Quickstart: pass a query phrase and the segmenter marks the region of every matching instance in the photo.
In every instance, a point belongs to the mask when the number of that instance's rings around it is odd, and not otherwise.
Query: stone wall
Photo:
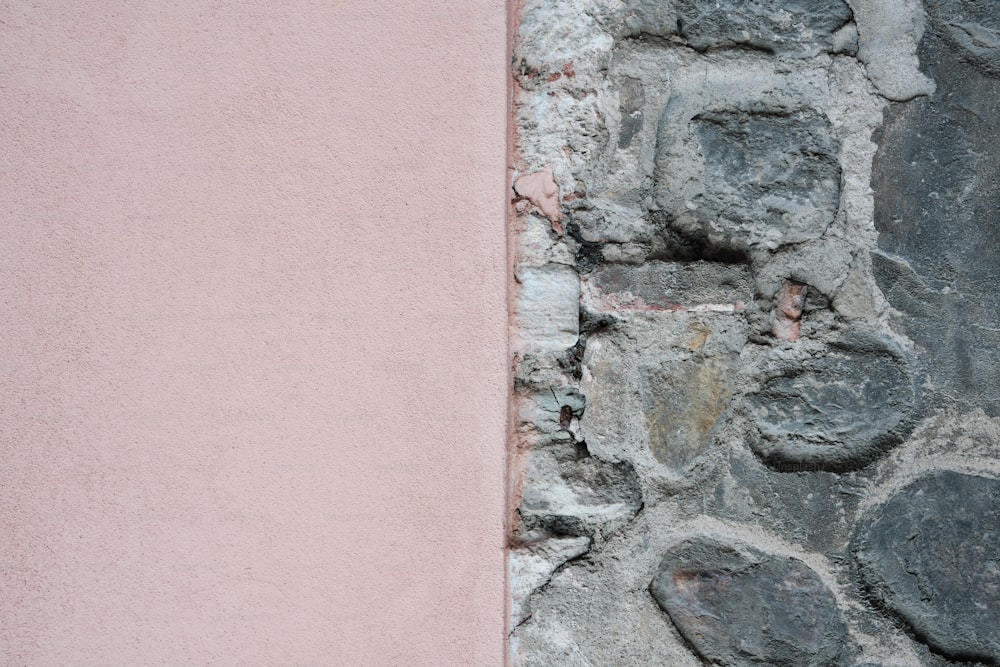
[[[511,554],[511,654],[518,665],[883,665],[1000,664],[1000,263],[995,256],[1000,234],[1000,4],[992,0],[623,0],[525,0],[515,41],[515,390],[517,424]]]

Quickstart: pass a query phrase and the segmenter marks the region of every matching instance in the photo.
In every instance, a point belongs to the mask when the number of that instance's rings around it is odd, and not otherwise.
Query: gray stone
[[[746,397],[746,407],[753,424],[750,440],[751,447],[764,461],[779,470],[796,471],[813,469],[838,471],[863,467],[889,448],[899,443],[912,425],[910,417],[914,407],[915,392],[906,357],[894,344],[873,336],[856,334],[832,342],[824,354],[810,356],[801,361],[780,357],[764,362],[759,370],[763,377],[759,388]]]
[[[673,3],[660,0],[625,0],[623,11],[610,13],[604,22],[611,31],[617,33],[621,37],[633,37],[648,36],[664,38],[669,38],[677,36],[677,13]]]
[[[996,2],[989,0],[925,0],[924,4],[931,21],[932,29],[943,38],[951,46],[961,52],[964,60],[977,66],[984,72],[993,76],[1000,76],[1000,18]]]
[[[753,282],[748,266],[705,262],[671,262],[649,261],[641,265],[609,264],[600,265],[590,274],[588,284],[598,290],[596,296],[612,303],[617,307],[670,310],[680,307],[693,307],[700,304],[725,304],[748,303],[753,297]]]
[[[649,589],[657,602],[702,658],[715,664],[736,666],[765,665],[792,667],[835,664],[848,643],[846,628],[833,595],[814,571],[796,558],[769,555],[748,546],[727,545],[707,540],[688,540],[668,550]]]
[[[562,536],[583,536],[603,539],[629,521],[642,507],[642,492],[633,466],[629,462],[610,463],[591,456],[575,461],[556,461],[540,451],[532,455],[519,512],[523,529],[527,531],[539,531]]]
[[[636,135],[643,129],[643,111],[645,104],[645,97],[642,82],[636,78],[628,77],[623,77],[620,83],[619,95],[621,124],[620,126],[618,147],[622,149],[629,147]]]
[[[873,256],[875,278],[889,302],[903,316],[896,325],[915,342],[928,373],[934,403],[955,401],[964,407],[980,407],[993,417],[1000,414],[1000,310],[1000,262],[995,248],[1000,247],[1000,154],[1000,82],[988,61],[971,57],[968,49],[956,43],[955,30],[965,33],[971,24],[997,26],[996,2],[928,2],[932,22],[919,47],[920,60],[938,85],[934,96],[887,108],[884,129],[875,136],[880,147],[874,161],[875,216],[880,252]]]
[[[736,448],[730,454],[729,469],[715,484],[711,496],[698,507],[697,511],[728,520],[760,523],[790,541],[834,558],[843,558],[853,526],[843,518],[855,516],[867,482],[864,472],[834,473],[821,470],[815,464],[785,463],[769,466],[765,465],[751,452],[744,448]]]
[[[543,267],[522,267],[517,274],[518,288],[515,313],[518,319],[520,337],[527,350],[542,352],[550,352],[563,350],[576,344],[579,333],[579,277],[571,267],[551,264]]]
[[[676,4],[677,32],[690,46],[700,51],[722,46],[742,45],[772,52],[806,56],[833,49],[835,32],[852,19],[851,8],[842,0],[730,0],[723,2],[705,2],[697,0],[679,0]]]
[[[508,569],[510,577],[511,614],[510,623],[512,628],[521,623],[531,614],[530,599],[533,594],[548,584],[555,572],[566,563],[587,553],[590,548],[590,539],[586,537],[551,537],[539,536],[541,539],[531,539],[509,550]]]
[[[641,385],[646,402],[645,411],[650,449],[656,460],[674,470],[682,473],[709,445],[716,425],[728,405],[732,392],[734,372],[734,358],[718,356],[695,358],[661,367],[642,378]],[[711,335],[706,328],[703,337]]]
[[[853,15],[849,5],[842,0],[725,0],[721,2],[700,2],[696,0],[629,0],[616,21],[607,16],[603,22],[624,37],[655,37],[678,40],[701,53],[714,48],[738,47],[795,57],[810,57],[822,52],[836,52],[842,48],[846,37],[836,34],[850,24]]]
[[[702,112],[691,120],[704,160],[704,172],[701,192],[689,198],[672,190],[676,187],[670,182],[661,183],[661,201],[673,227],[690,236],[704,234],[717,245],[745,248],[759,246],[770,248],[821,237],[834,219],[839,205],[841,170],[837,157],[839,142],[830,134],[829,121],[813,111],[753,113],[738,111]]]
[[[525,400],[519,401],[521,412],[520,420],[522,424],[531,424],[539,434],[553,433],[566,430],[570,427],[565,421],[581,416],[585,406],[585,398],[574,388],[556,388],[551,386],[525,395]]]
[[[854,12],[859,34],[857,58],[865,64],[868,77],[882,95],[891,100],[902,102],[934,92],[934,83],[920,71],[916,50],[925,23],[925,13],[920,0],[849,0]]]
[[[853,545],[862,577],[876,601],[906,621],[916,636],[950,659],[1000,664],[1000,481],[949,471],[938,471],[925,476],[903,488],[863,523]]]

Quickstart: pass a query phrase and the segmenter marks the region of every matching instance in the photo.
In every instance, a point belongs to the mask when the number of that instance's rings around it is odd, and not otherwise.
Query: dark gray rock
[[[680,0],[676,3],[677,33],[699,52],[718,46],[741,45],[777,53],[812,55],[820,51],[832,50],[834,42],[833,33],[852,19],[851,8],[842,0],[730,0],[722,2],[706,2],[698,0]]]
[[[607,28],[621,37],[633,37],[650,36],[664,38],[669,38],[677,35],[677,12],[672,3],[661,0],[626,0],[625,5],[622,11],[612,11],[604,22]]]
[[[985,52],[978,56],[960,43],[975,24],[994,30],[1000,20],[997,2],[932,1],[926,4],[932,19],[918,50],[921,63],[938,88],[932,97],[888,107],[883,130],[874,136],[879,148],[875,158],[872,181],[875,192],[875,216],[880,251],[872,259],[878,285],[902,318],[894,324],[917,344],[929,376],[930,398],[936,404],[954,402],[963,407],[980,407],[995,417],[1000,411],[1000,288],[1000,162],[995,158],[1000,152],[1000,77]]]
[[[916,636],[950,659],[1000,663],[1000,484],[997,480],[940,470],[913,482],[895,495],[863,524],[853,545],[862,578],[877,601],[906,621]]]
[[[832,594],[814,571],[797,559],[766,554],[751,547],[722,544],[711,540],[688,540],[670,549],[664,557],[650,588],[653,597],[701,657],[715,664],[736,666],[753,665],[799,667],[835,664],[848,643],[846,628]]]
[[[930,19],[932,29],[946,41],[949,45],[963,54],[963,59],[977,66],[984,72],[993,76],[1000,76],[1000,14],[995,0],[925,0],[924,5]]]
[[[905,356],[894,344],[874,336],[855,334],[832,343],[825,354],[810,357],[800,362],[781,360],[766,363],[759,371],[764,376],[759,390],[746,397],[745,406],[753,424],[750,440],[751,447],[765,462],[781,472],[798,472],[814,470],[848,470],[862,467],[902,440],[912,426],[910,415],[914,409],[915,389]]]
[[[820,237],[834,219],[839,205],[841,169],[837,157],[839,144],[831,134],[828,120],[817,112],[805,111],[786,113],[703,112],[691,120],[704,160],[702,191],[692,195],[672,191],[676,186],[667,179],[661,185],[660,200],[674,227],[688,235],[707,234],[711,242],[738,248],[760,246],[770,248]],[[661,136],[659,140],[664,147],[673,146],[670,136]],[[662,154],[658,159],[664,169],[670,158]],[[664,126],[660,132],[670,132],[672,126]]]
[[[725,0],[721,2],[707,2],[696,0],[679,0],[672,2],[661,0],[629,0],[620,16],[620,31],[626,36],[653,36],[663,38],[679,38],[698,51],[721,47],[743,47],[797,57],[805,57],[836,50],[837,42],[834,33],[853,19],[853,13],[845,0]],[[606,21],[613,31],[615,21]]]

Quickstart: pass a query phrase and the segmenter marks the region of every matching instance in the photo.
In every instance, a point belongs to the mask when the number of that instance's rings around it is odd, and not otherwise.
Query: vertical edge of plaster
[[[506,90],[506,104],[505,205],[506,257],[508,341],[507,352],[507,434],[504,488],[506,504],[505,511],[504,588],[505,598],[503,634],[504,665],[512,665],[508,635],[511,621],[510,541],[515,529],[514,513],[519,502],[518,480],[522,477],[519,467],[521,462],[517,452],[516,411],[513,396],[515,367],[513,358],[515,347],[514,307],[516,296],[515,268],[516,246],[515,214],[512,195],[515,172],[515,157],[517,133],[514,104],[515,89],[516,83],[512,68],[514,43],[521,15],[524,0],[506,0],[506,57],[504,66]]]

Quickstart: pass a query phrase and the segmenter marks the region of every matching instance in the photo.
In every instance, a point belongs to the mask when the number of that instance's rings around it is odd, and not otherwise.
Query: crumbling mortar
[[[793,319],[801,321],[803,342],[777,340],[766,320],[774,310],[773,294],[757,289],[747,308],[740,316],[751,324],[746,340],[738,353],[739,359],[756,342],[760,348],[753,355],[774,352],[801,352],[810,349],[809,342],[817,343],[814,354],[823,354],[825,341],[856,329],[871,331],[911,352],[916,343],[892,325],[902,314],[891,305],[874,282],[872,265],[867,256],[876,240],[864,206],[857,206],[849,197],[869,196],[859,187],[871,165],[870,161],[856,172],[842,171],[840,175],[840,200],[837,204],[837,215],[828,221],[817,239],[782,242],[756,260],[757,253],[747,251],[735,262],[747,265],[752,279],[756,284],[759,272],[766,270],[777,252],[790,254],[817,242],[831,242],[846,250],[845,272],[840,281],[824,291],[813,285],[807,286],[807,292],[821,297],[806,298]],[[541,74],[533,74],[531,81],[523,81],[539,92],[553,87],[575,99],[593,99],[597,130],[579,120],[566,125],[578,139],[565,142],[569,149],[549,156],[559,183],[574,183],[573,192],[562,194],[559,199],[559,211],[566,221],[565,237],[553,230],[553,239],[562,238],[575,262],[575,269],[584,277],[600,267],[619,262],[629,265],[652,261],[697,262],[705,256],[682,259],[664,243],[634,234],[631,248],[619,240],[586,240],[580,217],[586,212],[602,215],[601,180],[592,178],[610,163],[614,134],[618,129],[615,113],[610,113],[607,120],[602,119],[601,107],[618,102],[603,99],[616,72],[606,66],[593,67],[576,61],[577,70],[571,78],[562,73],[552,81],[543,81]],[[634,346],[639,342],[633,330],[647,321],[636,314],[623,313],[614,324],[599,331],[587,331],[585,315],[581,312],[576,343],[561,353],[538,358],[537,364],[549,364],[555,374],[540,374],[538,381],[519,380],[519,388],[540,390],[548,380],[558,376],[560,385],[581,392],[586,379],[590,340],[598,333]],[[687,58],[714,59],[732,59],[742,55],[752,59],[760,56],[760,49],[737,46],[713,47],[699,51],[681,41],[656,35],[638,33],[630,35],[618,34],[607,55],[598,57],[612,62],[617,54],[638,44],[645,49],[673,50]],[[840,85],[834,80],[837,68],[843,72],[848,63],[859,63],[867,86],[862,88],[862,95],[876,96],[883,101],[896,98],[878,86],[885,81],[873,75],[863,57],[841,52],[786,61],[780,56],[768,55],[782,62],[779,69],[791,79],[810,68],[827,70],[827,87],[831,90]],[[640,510],[624,525],[604,536],[603,544],[628,535],[649,506],[675,507],[669,501],[677,494],[695,499],[700,492],[690,487],[665,486],[641,466],[636,468],[644,498]],[[871,155],[875,145],[858,140],[844,126],[864,120],[859,115],[845,117],[843,111],[833,114],[819,108],[832,124],[830,129],[841,142],[837,158],[840,164],[857,155]],[[839,300],[847,295],[846,280],[848,269],[860,275],[851,286],[857,294],[857,279],[871,292],[870,316],[857,309],[844,311]],[[685,474],[711,486],[723,475],[739,477],[732,468],[733,460],[727,458],[721,467],[702,457]],[[591,457],[595,445],[590,445],[587,431],[592,420],[587,408],[574,417],[573,429],[560,428],[568,434],[570,444]],[[742,428],[747,418],[735,415],[732,409],[746,387],[738,390],[719,422],[724,433],[715,437],[730,443],[726,447],[737,447],[731,436]],[[636,196],[648,219],[656,207],[651,201],[655,193],[651,178],[643,175]],[[868,490],[876,483],[858,479],[859,488],[837,487],[833,492],[863,499],[863,503],[874,502]],[[854,575],[845,574],[852,561],[831,553],[830,560],[836,562],[834,569],[841,584],[855,581]],[[879,616],[870,616],[871,602],[853,600],[858,617],[878,628]],[[860,508],[848,511],[841,505],[839,523],[849,529],[861,514]],[[588,552],[586,562],[598,572],[609,564],[601,560],[602,548]],[[797,273],[793,267],[783,279],[809,284],[809,275]],[[535,123],[524,135],[528,145],[533,141],[532,134],[543,130]],[[596,11],[587,6],[583,11],[607,29]],[[553,577],[549,577],[539,596],[549,596]],[[982,470],[981,461],[970,459],[968,470]],[[865,635],[856,624],[857,619],[849,621],[855,636]],[[790,400],[798,399],[794,391],[774,393]],[[754,521],[766,521],[767,514],[754,509]],[[628,460],[599,454],[594,457],[599,461]],[[817,441],[828,439],[822,434],[807,435],[806,440]],[[940,469],[946,462],[939,457],[931,468]],[[765,109],[753,112],[763,116],[779,113]],[[880,464],[892,469],[895,463],[884,459]],[[848,19],[837,30],[848,28],[853,22]],[[595,150],[589,144],[595,137],[600,138]],[[656,122],[647,112],[645,123]],[[742,387],[748,380],[736,379],[737,385]],[[611,133],[610,139],[601,128],[606,126]],[[972,324],[986,331],[991,327]],[[789,107],[778,116],[787,116]],[[667,91],[673,84],[663,83]],[[694,653],[694,647],[688,646],[689,653]],[[559,426],[565,421],[560,414]],[[582,423],[584,432],[577,431]],[[551,590],[552,595],[564,594]],[[660,214],[669,217],[668,210]],[[719,442],[713,445],[719,452]]]

